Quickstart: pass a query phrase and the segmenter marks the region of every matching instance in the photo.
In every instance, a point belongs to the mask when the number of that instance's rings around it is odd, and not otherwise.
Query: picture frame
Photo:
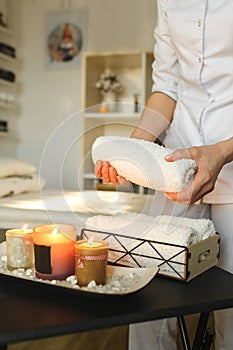
[[[47,67],[52,68],[65,68],[80,65],[84,44],[85,36],[84,32],[85,20],[85,11],[82,9],[78,10],[53,12],[47,14],[46,19],[46,63]]]

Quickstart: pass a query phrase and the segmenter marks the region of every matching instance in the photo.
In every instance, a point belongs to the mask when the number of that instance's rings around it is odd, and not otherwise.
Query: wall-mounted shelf
[[[3,33],[5,35],[11,36],[12,34],[11,30],[9,28],[5,27],[4,27],[0,25],[0,33]]]
[[[113,122],[117,123],[126,122],[133,122],[134,124],[138,121],[140,117],[140,113],[114,113],[110,112],[112,113],[84,113],[83,115],[84,119],[88,120],[96,120],[100,122],[108,123]]]
[[[17,84],[15,82],[11,82],[0,78],[0,85],[13,88],[17,87]]]
[[[16,110],[16,108],[17,108],[15,104],[11,103],[3,102],[5,101],[0,101],[0,109],[9,110]]]
[[[93,172],[94,166],[91,157],[91,149],[94,141],[98,136],[106,135],[129,136],[132,131],[137,124],[140,117],[140,112],[135,113],[136,107],[141,111],[151,91],[152,83],[152,72],[153,52],[127,52],[123,53],[85,54],[83,62],[84,67],[83,70],[84,75],[83,78],[84,91],[83,100],[83,130],[82,143],[83,147],[82,154],[82,169],[80,179],[84,179],[80,185],[80,189],[91,189],[95,188],[97,182]],[[116,74],[123,87],[123,93],[119,95],[118,100],[114,106],[115,111],[108,113],[102,113],[98,112],[101,101],[101,97],[95,85],[101,74],[107,69]],[[137,106],[135,106],[135,93],[139,98]]]
[[[2,129],[0,130],[1,146],[8,145],[8,138],[15,140],[17,139],[17,122],[15,118],[17,115],[18,110],[17,99],[17,94],[19,90],[19,85],[17,81],[18,65],[18,59],[14,56],[16,56],[16,49],[14,31],[7,27],[0,26],[0,41],[1,45],[0,56],[0,64],[1,74],[7,74],[5,75],[1,75],[5,78],[10,79],[15,81],[9,81],[5,79],[0,78],[0,117],[1,121],[7,123],[6,129],[4,131],[4,125],[2,125]],[[7,0],[7,5],[11,5],[9,0]],[[11,17],[12,13],[9,10],[9,16]],[[10,24],[12,19],[13,18],[8,18]]]
[[[14,63],[16,62],[16,58],[10,56],[0,52],[0,59],[3,60],[4,60]]]

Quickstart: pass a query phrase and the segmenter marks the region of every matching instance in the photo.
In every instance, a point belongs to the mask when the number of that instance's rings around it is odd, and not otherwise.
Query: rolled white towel
[[[162,242],[187,246],[192,243],[197,242],[215,233],[214,227],[211,220],[203,219],[191,219],[179,217],[168,216],[160,216],[154,217],[142,214],[134,213],[129,213],[127,214],[119,214],[114,216],[98,215],[90,217],[86,220],[85,226],[87,229],[96,230],[128,236],[134,238],[140,238]]]
[[[202,240],[207,238],[217,233],[213,222],[209,219],[202,218],[200,219],[188,218],[184,217],[180,217],[165,215],[161,215],[156,217],[157,223],[164,224],[166,224],[172,227],[183,226],[192,228],[196,231],[198,236],[198,240]]]
[[[168,162],[163,158],[171,152],[171,151],[155,143],[137,139],[117,136],[103,136],[96,139],[92,147],[92,157],[94,164],[98,160],[109,161],[112,166],[116,168],[118,174],[124,177],[128,180],[138,185],[165,192],[178,192],[184,189],[192,180],[197,168],[195,161],[188,159],[184,159],[173,162]]]

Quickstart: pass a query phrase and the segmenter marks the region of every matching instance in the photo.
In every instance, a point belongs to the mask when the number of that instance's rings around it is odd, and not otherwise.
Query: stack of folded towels
[[[96,230],[124,235],[134,238],[140,238],[187,246],[207,238],[215,234],[216,233],[214,225],[212,221],[208,219],[196,219],[164,215],[155,216],[155,217],[137,213],[129,213],[125,214],[118,214],[114,216],[102,215],[97,215],[87,218],[85,226],[87,229]]]
[[[34,165],[24,161],[17,159],[6,157],[0,156],[0,197],[4,197],[12,195],[20,194],[21,193],[38,191],[44,187],[45,183],[44,179],[40,177],[37,173],[37,169]]]

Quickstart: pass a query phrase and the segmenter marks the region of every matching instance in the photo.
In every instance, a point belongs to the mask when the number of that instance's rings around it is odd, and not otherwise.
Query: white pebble
[[[93,279],[92,282],[91,280],[87,286],[87,288],[92,288],[96,287],[96,283]]]
[[[69,276],[66,278],[67,283],[68,282],[74,282],[72,281],[76,280],[76,277],[73,275]]]
[[[57,285],[57,281],[55,280],[51,280],[51,284],[55,285],[56,283]]]
[[[27,269],[29,270],[26,270],[25,275],[28,277],[33,277],[33,273],[31,269]]]
[[[117,281],[113,281],[113,286],[118,287],[122,286],[121,285],[120,281],[116,280]]]

